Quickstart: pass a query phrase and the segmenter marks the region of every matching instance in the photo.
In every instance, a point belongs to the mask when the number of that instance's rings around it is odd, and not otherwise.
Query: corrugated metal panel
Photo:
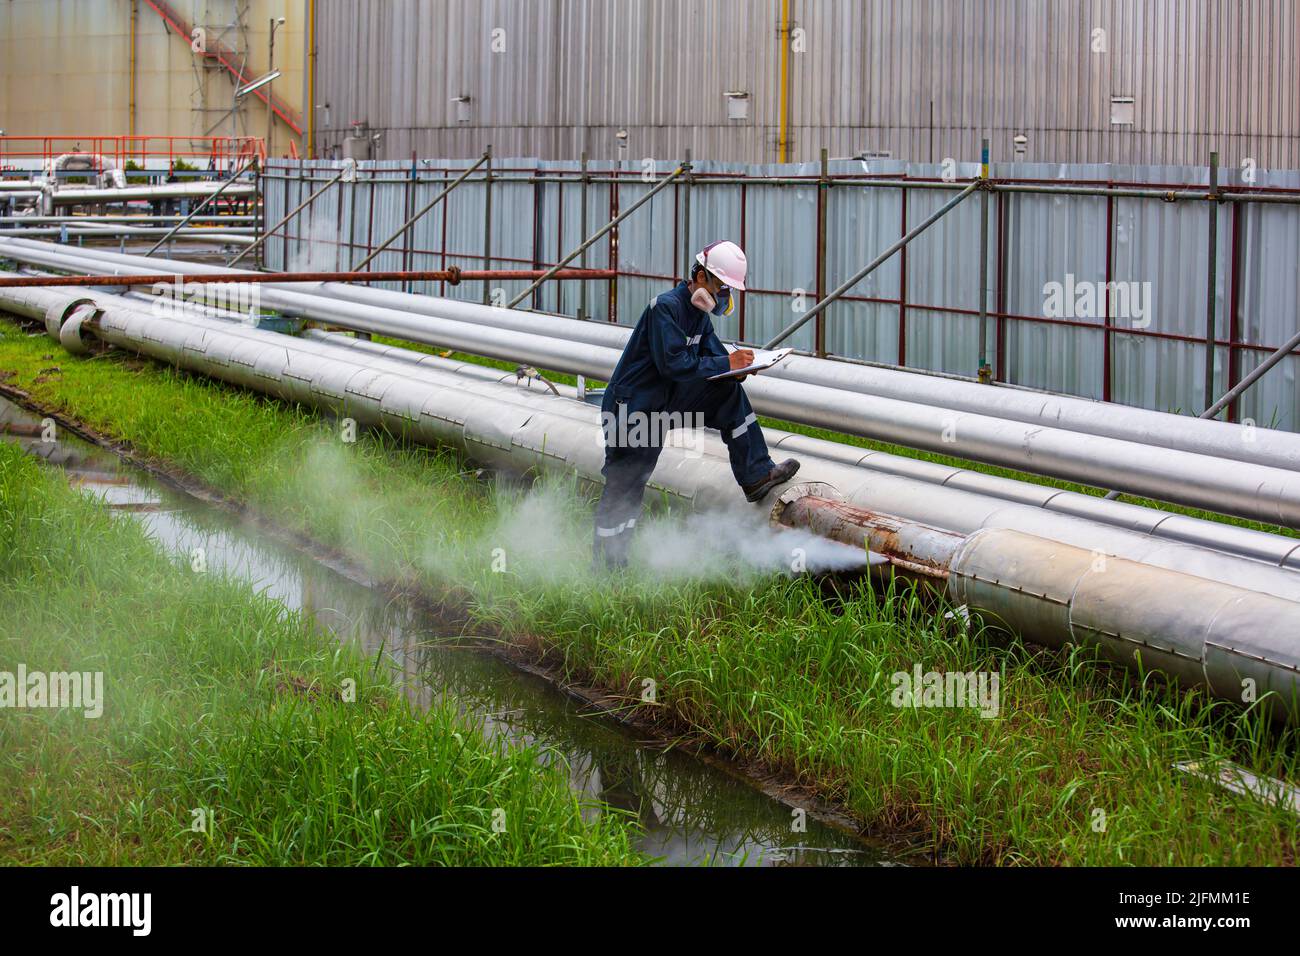
[[[1300,23],[1293,0],[1098,0],[1070,3],[1015,0],[790,0],[798,50],[789,56],[790,120],[794,159],[813,162],[824,145],[834,157],[881,149],[914,163],[977,158],[980,136],[989,135],[995,160],[1013,160],[1012,136],[1023,132],[1029,141],[1025,159],[1045,162],[1204,163],[1212,148],[1234,167],[1250,156],[1262,168],[1300,168]],[[330,102],[333,131],[323,131],[318,143],[336,144],[354,119],[385,130],[384,155],[476,155],[490,142],[501,155],[607,159],[680,158],[689,147],[697,158],[754,163],[776,160],[780,102],[780,0],[533,0],[388,0],[384,3],[318,0],[318,103]],[[1111,125],[1111,96],[1134,97],[1133,126]],[[748,91],[749,118],[728,121],[726,91]],[[453,96],[471,96],[469,122],[458,124]],[[628,131],[624,154],[614,133]]]
[[[1208,203],[1001,192],[990,197],[987,351],[1001,381],[1096,398],[1106,395],[1106,282],[1111,285],[1111,400],[1191,414],[1204,407],[1204,352]],[[903,235],[903,189],[837,180],[827,189],[825,287],[817,289],[817,182],[710,184],[709,175],[817,177],[821,164],[747,166],[702,161],[694,166],[694,184],[668,187],[621,225],[618,240],[616,293],[613,320],[633,324],[649,300],[687,272],[693,252],[714,238],[731,238],[745,245],[751,269],[740,309],[716,323],[722,337],[763,343]],[[982,194],[974,194],[914,241],[906,251],[905,310],[899,306],[904,260],[897,254],[848,293],[870,301],[840,300],[825,313],[825,346],[832,354],[893,364],[900,361],[900,340],[907,366],[974,376],[979,352],[979,229]],[[1216,395],[1265,357],[1248,345],[1279,346],[1294,334],[1300,279],[1294,256],[1300,245],[1300,206],[1220,204],[1217,252],[1216,339],[1229,341],[1237,299],[1237,347],[1216,346]],[[338,243],[353,242],[352,262],[392,233],[472,161],[435,161],[440,173],[412,184],[412,160],[363,163],[362,181],[340,189],[286,239],[267,244],[271,266],[328,268]],[[492,266],[499,268],[541,268],[557,261],[612,216],[609,184],[589,184],[587,228],[581,228],[581,182],[493,182]],[[485,184],[470,180],[376,261],[374,268],[482,268],[484,255]],[[1207,172],[1189,167],[995,164],[991,175],[1000,180],[1123,182],[1205,185]],[[1238,416],[1289,429],[1300,427],[1299,358],[1288,358],[1241,401]],[[549,283],[533,298],[532,306],[576,315],[584,285],[590,318],[610,319],[610,281]],[[267,198],[272,221],[309,193],[296,164],[273,163]],[[617,185],[619,209],[627,209],[675,164],[650,163],[651,180],[642,181],[638,165],[592,162],[591,175],[607,175],[617,167],[628,178]],[[830,163],[829,175],[869,174],[935,180],[942,167],[874,161]],[[914,227],[952,197],[952,191],[907,187],[907,227]],[[497,159],[497,174],[578,172],[575,162]],[[1300,173],[1261,173],[1255,185],[1300,189]],[[1048,323],[1052,286],[1080,307]],[[608,268],[612,243],[605,237],[588,251],[587,266]],[[451,297],[482,300],[481,282],[445,288]],[[815,345],[812,322],[787,342],[807,350]],[[320,161],[302,165],[323,181],[337,164]],[[526,282],[502,282],[498,303],[514,296]],[[953,173],[963,180],[979,173],[975,164],[958,164]],[[1005,241],[998,257],[999,205]],[[1069,294],[1087,284],[1091,300]],[[1234,233],[1240,262],[1233,267]],[[414,291],[443,292],[425,284]]]

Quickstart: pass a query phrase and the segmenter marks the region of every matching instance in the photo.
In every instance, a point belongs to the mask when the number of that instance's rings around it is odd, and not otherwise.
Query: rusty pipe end
[[[769,514],[769,520],[772,525],[789,525],[788,521],[783,519],[789,506],[801,498],[810,497],[827,501],[843,502],[843,497],[834,486],[822,482],[810,481],[791,484],[779,495],[773,504]]]

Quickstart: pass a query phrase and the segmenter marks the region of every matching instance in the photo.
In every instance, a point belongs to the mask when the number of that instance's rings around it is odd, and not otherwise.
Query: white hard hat
[[[734,242],[724,240],[711,243],[695,256],[696,262],[705,268],[727,286],[740,291],[745,291],[745,279],[747,271],[747,261],[743,250]]]

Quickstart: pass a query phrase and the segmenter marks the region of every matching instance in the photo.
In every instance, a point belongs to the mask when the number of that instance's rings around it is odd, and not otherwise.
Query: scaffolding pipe
[[[987,352],[988,289],[988,227],[990,191],[986,188],[981,193],[979,257],[979,315],[978,330],[979,340],[977,370],[977,380],[983,384],[990,384],[993,380],[993,371],[988,363]],[[980,182],[987,184],[989,177],[989,141],[987,137],[982,139]]]
[[[1209,191],[1213,199],[1208,208],[1207,271],[1206,329],[1204,375],[1204,407],[1213,405],[1215,382],[1214,378],[1215,360],[1218,250],[1217,246],[1218,222],[1218,191],[1219,157],[1216,150],[1210,153],[1209,178]]]
[[[1221,411],[1243,394],[1262,376],[1300,346],[1300,331],[1272,353],[1251,372],[1200,415],[1200,419],[1213,419]]]
[[[1164,553],[1210,572],[1199,574],[1008,528],[961,531],[936,520],[912,519],[869,503],[873,493],[854,490],[858,501],[836,489],[851,469],[817,462],[804,482],[768,496],[769,509],[741,509],[739,520],[799,523],[794,516],[831,515],[844,526],[857,506],[864,541],[874,538],[887,558],[903,570],[921,569],[946,582],[951,599],[1030,639],[1051,645],[1076,642],[1095,646],[1127,667],[1154,669],[1224,699],[1239,702],[1245,680],[1292,718],[1300,682],[1300,657],[1295,636],[1300,630],[1300,576],[1184,546],[1162,545]],[[597,482],[604,456],[600,423],[569,416],[596,410],[557,396],[486,382],[436,384],[322,354],[287,336],[198,318],[177,321],[130,309],[80,303],[72,294],[24,288],[0,292],[0,301],[15,311],[45,315],[48,330],[72,351],[87,351],[89,337],[234,384],[336,414],[428,444],[453,444],[481,463],[519,473],[542,468]],[[675,499],[704,511],[735,505],[736,494],[728,463],[720,457],[666,447],[651,482]],[[1277,581],[1286,595],[1271,595],[1262,583]],[[1101,528],[1123,546],[1132,535]],[[1242,563],[1250,569],[1248,585],[1236,584]]]

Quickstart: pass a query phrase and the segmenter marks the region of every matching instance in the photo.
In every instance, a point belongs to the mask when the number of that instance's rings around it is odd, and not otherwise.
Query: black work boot
[[[593,573],[597,573],[622,570],[628,566],[628,548],[625,535],[618,538],[602,538],[598,536],[594,539],[592,567]]]
[[[741,486],[747,501],[756,502],[760,500],[770,491],[778,485],[791,479],[798,471],[801,463],[795,459],[787,459],[774,467],[766,476],[753,484]]]

